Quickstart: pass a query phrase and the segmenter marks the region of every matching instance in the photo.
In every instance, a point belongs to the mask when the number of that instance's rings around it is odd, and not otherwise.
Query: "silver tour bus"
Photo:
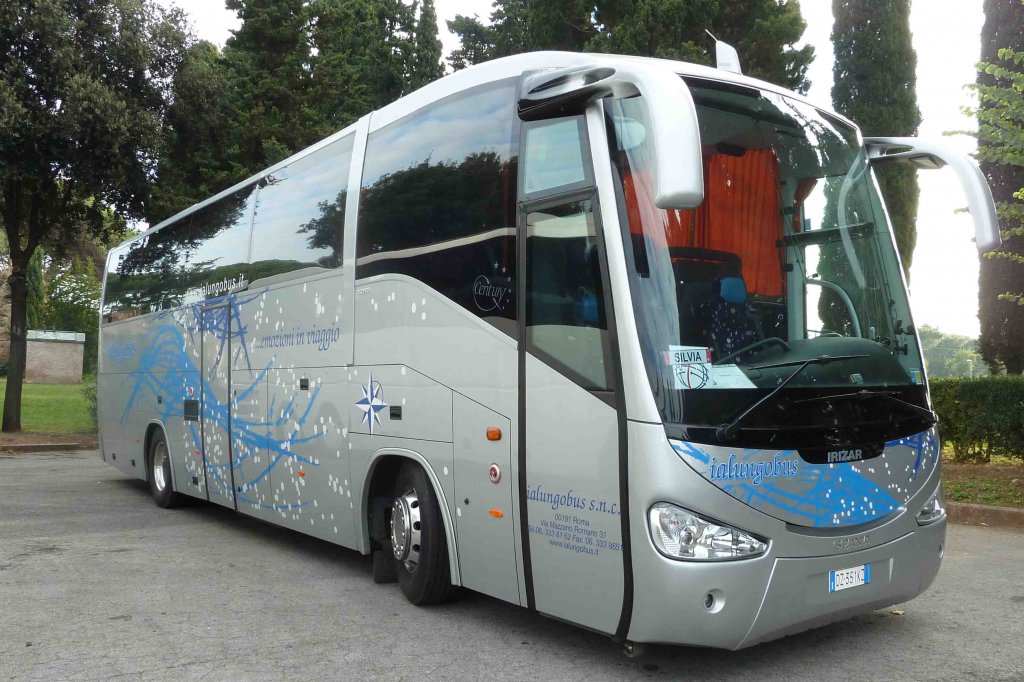
[[[110,250],[101,311],[99,410],[102,458],[148,485],[162,508],[196,497],[373,556],[376,581],[396,581],[412,604],[442,603],[462,586],[613,637],[634,652],[636,643],[662,642],[736,649],[910,599],[929,587],[942,560],[946,523],[940,493],[939,448],[922,359],[899,259],[872,169],[883,162],[953,167],[966,189],[981,251],[999,245],[990,193],[976,166],[960,154],[910,138],[862,138],[853,123],[788,91],[729,70],[652,59],[550,52],[508,57],[449,75]]]

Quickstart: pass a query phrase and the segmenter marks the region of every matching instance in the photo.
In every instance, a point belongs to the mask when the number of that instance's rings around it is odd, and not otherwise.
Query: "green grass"
[[[23,432],[85,433],[96,432],[89,413],[88,403],[82,391],[82,384],[58,385],[25,383],[23,386],[21,419]],[[6,379],[0,379],[0,410],[2,410],[6,388]]]
[[[1024,507],[1024,489],[1015,487],[1008,487],[1000,481],[976,480],[967,479],[956,481],[944,481],[944,496],[947,501],[967,502],[971,503],[1011,507]]]
[[[951,462],[947,460],[943,462],[943,481],[945,500],[950,501],[1013,507],[1024,507],[1024,463],[1018,458],[1009,463],[969,464]]]

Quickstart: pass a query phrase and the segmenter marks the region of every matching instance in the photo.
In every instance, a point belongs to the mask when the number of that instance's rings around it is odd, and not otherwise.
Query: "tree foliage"
[[[706,64],[714,64],[713,43],[704,31],[709,30],[717,37],[734,45],[740,53],[745,73],[803,92],[807,89],[806,71],[813,57],[812,46],[795,47],[806,27],[796,0],[495,0],[488,24],[475,17],[458,16],[448,23],[449,29],[460,37],[461,47],[449,54],[449,60],[455,70],[491,59],[530,50],[547,49],[614,53],[671,58]]]
[[[45,312],[45,326],[50,329],[85,333],[86,337],[84,360],[84,371],[88,374],[96,371],[100,288],[100,282],[91,263],[76,255],[63,262],[54,262],[51,266]]]
[[[20,403],[25,364],[27,277],[29,261],[40,245],[73,240],[77,235],[102,233],[109,225],[104,215],[110,206],[120,216],[141,217],[147,201],[170,84],[180,62],[186,40],[180,10],[163,10],[150,0],[12,0],[0,4],[0,218],[10,249],[11,344],[3,423],[4,431],[20,431]]]
[[[309,112],[304,105],[307,100],[309,85],[306,68],[311,58],[310,46],[305,30],[306,18],[303,0],[226,0],[226,7],[237,12],[241,25],[227,41],[224,50],[224,59],[236,110],[234,133],[237,145],[238,162],[245,168],[266,167],[311,142],[304,135],[310,126]]]
[[[918,331],[922,352],[929,377],[933,379],[938,378],[961,376],[966,377],[983,376],[988,373],[985,365],[978,350],[977,340],[964,336],[944,333],[936,328],[921,324]]]
[[[981,324],[980,351],[993,372],[1003,370],[1012,374],[1024,374],[1024,235],[1024,92],[1024,8],[1020,0],[985,0],[985,20],[982,31],[981,63],[975,89],[978,96],[978,160],[992,190],[1003,241],[1002,250],[981,261],[979,280],[979,317]]]
[[[218,48],[210,42],[199,42],[188,49],[172,81],[173,98],[166,115],[158,172],[158,181],[154,183],[147,213],[150,222],[156,222],[230,185],[246,172],[239,162],[238,141],[229,133],[236,119],[234,104],[230,98],[229,77]]]
[[[44,278],[43,257],[42,250],[37,249],[30,259],[26,277],[27,283],[26,324],[28,329],[41,329],[44,325],[46,301],[46,287]]]
[[[227,6],[237,12],[242,24],[220,52],[214,45],[200,43],[190,50],[173,83],[173,99],[164,133],[156,196],[148,215],[150,222],[159,221],[330,135],[366,114],[443,75],[434,0],[407,3],[402,0],[227,0]]]
[[[832,97],[835,108],[858,124],[865,136],[914,136],[921,120],[916,93],[916,55],[913,49],[909,23],[910,0],[833,0],[834,25],[832,35],[835,57]],[[893,225],[897,246],[905,272],[909,273],[916,240],[916,218],[919,195],[915,169],[907,165],[897,164],[875,172]]]

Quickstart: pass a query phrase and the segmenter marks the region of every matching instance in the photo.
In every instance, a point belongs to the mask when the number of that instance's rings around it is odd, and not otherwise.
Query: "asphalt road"
[[[92,453],[0,456],[0,679],[291,680],[375,678],[402,679],[622,679],[951,680],[1024,680],[1024,533],[951,525],[944,565],[932,589],[914,602],[738,652],[651,646],[640,659],[626,659],[609,639],[486,597],[466,593],[454,604],[424,609],[408,605],[395,585],[373,585],[369,560],[354,552],[241,517],[221,507],[198,505],[170,511],[155,507],[144,484],[127,479]]]

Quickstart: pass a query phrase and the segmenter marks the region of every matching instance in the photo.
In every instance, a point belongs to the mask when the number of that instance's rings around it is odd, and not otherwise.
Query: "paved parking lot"
[[[839,680],[1022,680],[1024,670],[1024,533],[951,525],[945,564],[930,592],[910,603],[739,652],[652,646],[641,659],[626,659],[611,640],[480,595],[465,594],[456,604],[420,609],[408,605],[395,585],[373,585],[368,560],[353,552],[241,517],[219,507],[198,505],[176,510],[157,509],[142,482],[130,481],[90,453],[0,456],[0,679],[211,679],[521,679],[530,680],[651,678]]]

